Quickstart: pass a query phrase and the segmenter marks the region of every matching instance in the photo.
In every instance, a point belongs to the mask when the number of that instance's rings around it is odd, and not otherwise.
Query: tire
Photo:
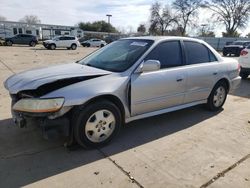
[[[85,45],[88,47],[90,47],[90,44],[88,43]]]
[[[247,79],[249,74],[240,72],[240,77],[243,79]]]
[[[37,44],[33,41],[31,41],[29,45],[33,47],[37,46],[35,45]]]
[[[119,109],[116,105],[108,101],[105,100],[101,101],[97,101],[92,103],[85,107],[78,107],[73,114],[72,124],[74,132],[74,136],[78,144],[86,148],[93,148],[102,146],[110,142],[119,131],[122,123],[121,113]]]
[[[76,44],[72,44],[71,47],[72,50],[76,50],[77,49],[77,45]]]
[[[55,50],[56,49],[56,45],[55,44],[51,44],[50,47],[51,50]]]
[[[100,46],[101,48],[104,47],[104,44],[101,44]]]
[[[8,46],[12,46],[13,44],[13,42],[9,40],[7,41],[6,42],[7,47]]]
[[[227,53],[223,51],[223,56],[227,56]]]
[[[211,111],[217,111],[221,109],[225,102],[227,97],[228,89],[227,84],[223,81],[221,81],[216,84],[211,92],[207,101],[207,108]]]

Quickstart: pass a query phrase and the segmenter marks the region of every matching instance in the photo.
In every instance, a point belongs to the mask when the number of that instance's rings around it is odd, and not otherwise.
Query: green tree
[[[172,3],[172,7],[177,11],[178,15],[178,24],[183,28],[181,32],[182,36],[185,36],[186,34],[186,30],[188,25],[192,22],[194,17],[197,15],[197,11],[202,5],[202,0],[176,0]]]
[[[211,0],[206,2],[205,1],[204,7],[209,9],[213,11],[214,12],[214,16],[216,16],[216,20],[224,24],[226,28],[226,32],[223,33],[223,36],[232,37],[236,37],[240,35],[237,31],[238,28],[245,28],[248,23],[248,21],[250,14],[250,0]]]
[[[164,33],[167,29],[167,28],[171,26],[175,23],[177,23],[177,18],[176,16],[172,14],[170,7],[169,7],[166,5],[163,9],[162,6],[159,2],[155,2],[152,6],[150,10],[151,11],[150,22],[150,32],[154,34],[159,34],[164,35]]]
[[[138,28],[137,27],[137,32],[141,33],[145,33],[146,32],[146,28],[144,24],[140,24]]]
[[[116,28],[110,24],[104,21],[97,21],[93,22],[80,22],[78,25],[80,29],[87,31],[105,32],[117,32]]]

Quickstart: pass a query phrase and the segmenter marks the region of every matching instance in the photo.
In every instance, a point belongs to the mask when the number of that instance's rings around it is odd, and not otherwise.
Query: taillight
[[[240,56],[244,56],[248,54],[248,51],[244,50],[242,50],[240,54]]]

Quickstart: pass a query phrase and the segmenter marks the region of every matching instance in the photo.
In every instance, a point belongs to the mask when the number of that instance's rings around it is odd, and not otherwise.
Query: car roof
[[[74,37],[76,36],[68,35],[59,35],[56,37]]]
[[[202,40],[189,37],[185,37],[173,36],[141,36],[139,37],[134,37],[122,38],[125,39],[132,39],[147,40],[159,41],[170,40],[186,40],[198,42],[205,42]]]

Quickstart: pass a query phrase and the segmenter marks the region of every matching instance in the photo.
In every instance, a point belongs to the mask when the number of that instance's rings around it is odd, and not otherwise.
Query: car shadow
[[[240,87],[235,90],[231,92],[230,91],[230,95],[239,96],[239,97],[248,98],[250,99],[250,75],[248,78],[243,80],[242,78],[240,85],[238,86]]]
[[[132,122],[128,124],[123,128],[118,136],[108,145],[99,149],[86,150],[81,148],[74,151],[70,151],[63,147],[63,140],[51,141],[43,140],[36,128],[21,129],[13,128],[13,124],[10,119],[2,120],[0,122],[0,141],[3,145],[0,145],[0,187],[17,187],[24,186],[43,179],[68,171],[72,169],[96,162],[108,156],[114,155],[142,145],[170,135],[189,128],[196,125],[201,122],[214,116],[218,113],[206,111],[202,105],[153,117]]]

